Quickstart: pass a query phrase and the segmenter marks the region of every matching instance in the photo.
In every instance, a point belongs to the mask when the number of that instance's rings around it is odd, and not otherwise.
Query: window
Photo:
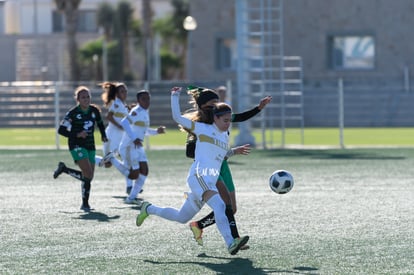
[[[329,41],[330,57],[331,68],[334,69],[356,70],[361,69],[373,69],[375,66],[375,42],[373,36],[364,36],[352,35],[346,36],[334,36],[330,37]]]
[[[98,28],[97,25],[96,12],[94,11],[87,11],[83,10],[85,11],[80,11],[78,21],[78,31],[83,32],[97,32]]]
[[[96,11],[86,10],[79,10],[77,31],[80,32],[96,32],[98,29],[96,21]],[[64,16],[61,12],[57,11],[53,11],[52,17],[53,23],[52,21],[53,27],[53,32],[63,32],[65,29],[65,23]]]
[[[232,38],[219,38],[218,40],[217,38],[216,49],[217,49],[216,54],[216,65],[217,69],[221,71],[230,70],[235,70],[236,68],[236,44],[234,39]]]

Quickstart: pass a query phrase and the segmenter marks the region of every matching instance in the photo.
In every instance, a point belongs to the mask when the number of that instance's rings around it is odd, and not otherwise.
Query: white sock
[[[132,187],[133,185],[133,180],[128,178],[129,177],[124,178],[126,179],[126,187]]]
[[[126,177],[129,175],[130,171],[131,170],[127,167],[122,164],[124,163],[121,163],[118,159],[114,157],[115,158],[111,158],[111,162],[120,172],[122,174]]]
[[[214,194],[206,203],[213,209],[216,223],[217,226],[228,247],[231,245],[234,239],[231,234],[230,226],[228,220],[227,216],[225,214],[225,204],[218,194]]]
[[[110,142],[108,139],[108,142],[104,142],[103,145],[103,152],[104,156],[108,153],[110,152]]]
[[[141,190],[144,184],[147,177],[141,174],[140,173],[138,179],[136,179],[130,194],[128,198],[131,200],[136,198],[136,197]]]
[[[102,160],[103,158],[100,156],[95,156],[95,165],[99,165],[99,164]]]
[[[147,209],[147,213],[151,215],[156,215],[165,219],[172,221],[175,221],[184,224],[191,220],[198,212],[198,210],[196,210],[192,207],[191,203],[187,200],[186,200],[179,210],[174,208],[168,207],[161,207],[154,205],[150,205]]]

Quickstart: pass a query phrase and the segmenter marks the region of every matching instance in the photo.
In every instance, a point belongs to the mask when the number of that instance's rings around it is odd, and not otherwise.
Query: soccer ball
[[[285,170],[275,170],[269,179],[269,185],[272,191],[279,194],[283,194],[287,193],[293,188],[294,182],[293,175],[292,177],[291,173]]]

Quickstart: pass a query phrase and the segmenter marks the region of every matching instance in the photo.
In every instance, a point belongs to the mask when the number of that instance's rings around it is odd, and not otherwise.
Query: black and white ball
[[[285,170],[275,170],[269,179],[269,185],[272,191],[279,194],[285,194],[289,192],[293,187],[294,183],[294,181],[293,177],[291,173]]]

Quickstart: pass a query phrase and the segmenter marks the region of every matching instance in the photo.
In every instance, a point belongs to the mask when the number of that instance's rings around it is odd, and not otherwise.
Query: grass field
[[[215,226],[205,229],[203,247],[199,247],[193,239],[188,226],[150,216],[139,229],[134,223],[138,208],[124,204],[124,181],[115,169],[97,169],[91,192],[91,204],[96,210],[88,214],[80,211],[80,183],[65,174],[54,180],[52,175],[58,161],[62,160],[71,165],[69,153],[65,150],[0,150],[0,188],[1,214],[0,274],[414,274],[414,188],[412,172],[414,165],[414,148],[389,148],[385,149],[275,150],[255,150],[248,156],[235,156],[230,163],[237,188],[238,206],[237,219],[240,233],[249,235],[251,248],[234,256],[229,255]],[[156,204],[177,207],[181,205],[186,188],[185,179],[191,160],[185,158],[183,150],[148,150],[150,173],[141,198]],[[295,185],[290,193],[281,196],[270,191],[267,181],[274,169],[289,169],[295,177]],[[210,211],[205,207],[197,218]]]
[[[414,147],[414,128],[345,128],[343,134],[343,141],[345,146],[397,146]],[[51,146],[56,148],[56,131],[52,129],[32,128],[34,129],[13,129],[4,128],[0,130],[0,147],[15,146]],[[304,128],[304,146],[340,146],[339,130],[335,128]],[[183,146],[185,138],[185,134],[175,129],[167,129],[167,134],[159,136],[151,137],[150,146]],[[285,136],[285,145],[301,145],[301,131],[298,129],[286,129]],[[268,131],[266,135],[266,140],[270,147],[280,147],[282,138],[282,134],[280,130],[274,130],[273,132]],[[253,134],[259,146],[262,142],[261,130],[254,130]],[[62,148],[66,148],[66,139],[60,136],[59,141]],[[238,134],[238,129],[233,127],[231,137],[235,138]],[[99,139],[96,144],[100,144]],[[98,133],[95,137],[99,137]]]

